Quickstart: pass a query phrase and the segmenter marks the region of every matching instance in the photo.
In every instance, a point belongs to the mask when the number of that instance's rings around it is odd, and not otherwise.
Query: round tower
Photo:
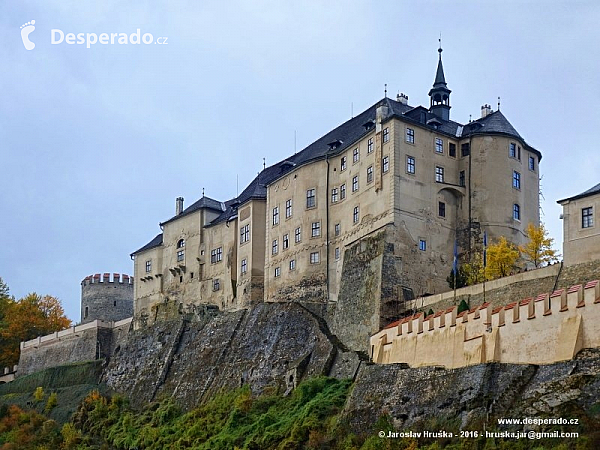
[[[110,272],[109,273],[91,275],[85,278],[81,283],[82,288],[81,301],[81,323],[87,323],[95,320],[108,321],[118,321],[133,316],[133,278],[128,275],[115,273],[112,274],[112,280]]]

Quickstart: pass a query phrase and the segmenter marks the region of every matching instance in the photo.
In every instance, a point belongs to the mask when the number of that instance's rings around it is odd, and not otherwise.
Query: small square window
[[[443,140],[439,138],[435,138],[435,149],[436,153],[443,154]]]
[[[347,166],[347,158],[346,156],[342,156],[340,162],[340,170],[342,171],[346,170]]]
[[[369,166],[367,169],[367,183],[369,183],[373,181],[373,166]]]
[[[318,264],[320,261],[320,256],[319,252],[314,252],[310,253],[310,263],[313,264]]]
[[[353,212],[353,223],[356,224],[359,222],[359,206],[355,206]]]
[[[419,239],[419,250],[424,251],[426,251],[427,246],[426,241],[425,239]]]
[[[345,184],[342,184],[340,187],[340,200],[342,200],[346,198],[346,188]]]
[[[316,189],[312,188],[314,189],[308,189],[307,192],[307,198],[306,207],[308,208],[312,208],[316,206]]]
[[[354,149],[353,154],[353,163],[355,163],[359,161],[360,156],[359,152],[359,148],[358,147]]]
[[[410,174],[415,174],[416,165],[415,164],[415,158],[411,156],[407,156],[406,159],[406,172]]]
[[[456,157],[456,144],[452,143],[449,143],[449,148],[448,152],[450,157]]]
[[[291,271],[295,270],[296,266],[296,262],[295,259],[293,259],[289,261],[289,270]]]
[[[320,236],[320,222],[313,222],[312,224],[311,231],[311,235],[312,237],[316,237]]]
[[[414,144],[415,140],[414,131],[414,129],[410,128],[406,128],[406,142],[409,143]]]
[[[593,227],[594,223],[593,214],[593,207],[585,207],[587,208],[582,208],[582,228],[589,228]]]
[[[518,204],[514,204],[513,207],[513,219],[518,220],[520,221],[521,217],[520,212],[520,207]]]
[[[218,279],[213,279],[213,291],[219,291],[220,289],[220,280]]]
[[[368,153],[372,153],[373,151],[373,138],[369,138],[367,144],[367,151]]]
[[[441,217],[446,217],[446,206],[445,202],[440,202],[442,201],[438,202],[438,215]]]
[[[221,261],[222,259],[222,247],[219,247],[219,248],[211,250],[211,263],[213,264]]]
[[[382,171],[383,173],[387,173],[389,170],[389,156],[385,156],[382,160]]]
[[[295,229],[295,243],[297,243],[301,242],[301,227],[299,227]]]
[[[276,267],[274,270],[274,276],[276,277],[280,277],[281,273],[281,271],[280,267]]]
[[[357,175],[353,177],[352,182],[352,192],[354,192],[358,191],[359,188],[358,175]]]
[[[444,168],[439,166],[436,166],[435,169],[435,181],[441,183],[445,182],[444,181]]]
[[[383,131],[383,143],[387,143],[389,140],[389,129],[387,126]]]
[[[522,188],[521,187],[520,178],[520,173],[516,171],[513,171],[513,182],[512,184],[513,188],[518,189]]]
[[[181,262],[184,261],[185,257],[184,250],[180,250],[178,251],[177,252],[177,262]]]
[[[339,236],[341,232],[341,225],[340,223],[336,223],[334,227],[334,232],[335,236]]]

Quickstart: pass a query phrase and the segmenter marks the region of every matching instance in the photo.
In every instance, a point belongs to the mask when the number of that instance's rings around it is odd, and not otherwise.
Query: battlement
[[[413,366],[440,365],[448,367],[457,367],[486,362],[499,362],[545,364],[571,359],[583,348],[600,347],[600,281],[596,280],[581,284],[513,302],[492,309],[489,302],[458,314],[456,306],[425,316],[422,312],[390,324],[371,338],[371,355],[374,361],[380,363],[407,363]]]
[[[120,284],[133,285],[133,277],[126,274],[112,273],[112,279],[111,277],[111,273],[107,273],[101,274],[97,273],[97,274],[87,276],[82,280],[81,285],[84,286],[101,283],[114,284]]]

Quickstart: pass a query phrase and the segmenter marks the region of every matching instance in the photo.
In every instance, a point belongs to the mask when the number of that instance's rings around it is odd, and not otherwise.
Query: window
[[[446,217],[446,207],[445,202],[440,202],[442,201],[438,202],[438,215],[441,217]]]
[[[470,143],[463,143],[461,146],[461,155],[462,157],[469,156],[470,152]]]
[[[296,262],[295,259],[293,259],[289,261],[289,270],[291,271],[295,270],[296,266]]]
[[[246,274],[247,272],[247,260],[245,257],[241,262],[241,270],[240,268],[241,274]]]
[[[89,308],[87,305],[85,308],[84,319],[87,319],[88,317],[89,312]]]
[[[414,135],[414,129],[408,128],[406,130],[406,142],[409,143],[414,144],[415,140]]]
[[[221,261],[222,259],[222,247],[219,247],[219,248],[211,250],[211,263],[213,263],[213,264]]]
[[[337,247],[335,249],[335,259],[338,260],[340,259],[340,249],[341,248]]]
[[[340,187],[340,200],[341,200],[345,199],[346,195],[346,188],[345,184],[342,184]]]
[[[346,170],[347,166],[347,157],[345,156],[344,155],[341,159],[340,163],[340,167],[341,171],[342,171]]]
[[[184,261],[184,256],[185,258],[184,251],[185,250],[180,250],[178,251],[177,252],[177,262],[181,262]]]
[[[521,148],[519,145],[517,148],[517,158],[520,162],[521,158]]]
[[[218,279],[213,279],[213,291],[217,291],[220,290],[220,280]]]
[[[449,143],[449,156],[452,157],[456,157],[456,144],[452,143]]]
[[[275,207],[272,211],[272,224],[275,225],[279,224],[279,207]]]
[[[241,227],[240,230],[240,243],[244,243],[249,241],[250,240],[250,236],[249,232],[250,226],[249,224],[246,225]]]
[[[272,255],[276,255],[278,252],[278,240],[276,239],[272,241]]]
[[[319,252],[314,252],[310,253],[310,263],[313,264],[318,264],[320,260],[320,257]]]
[[[528,163],[529,170],[534,171],[535,171],[535,158],[533,156],[529,156]]]
[[[459,172],[459,184],[461,187],[465,187],[465,172],[464,170]]]
[[[353,154],[353,163],[355,163],[359,161],[359,157],[360,157],[359,153],[359,149],[358,147],[354,149]]]
[[[513,207],[513,219],[521,221],[519,220],[521,219],[520,212],[520,207],[518,204],[514,204]]]
[[[520,173],[516,171],[513,171],[513,183],[512,181],[513,188],[519,189],[521,188],[520,177]]]
[[[180,239],[177,243],[177,248],[184,248],[185,246],[185,241],[184,239]]]
[[[372,153],[373,149],[373,138],[369,138],[367,144],[367,151],[368,153]]]
[[[382,169],[383,173],[387,173],[389,170],[389,156],[385,156],[382,160]]]
[[[282,245],[284,250],[289,248],[289,234],[284,234],[283,237],[282,241]]]
[[[276,267],[274,270],[274,276],[276,277],[280,277],[281,273],[281,271],[280,267]]]
[[[444,154],[443,153],[443,140],[439,138],[435,138],[435,149],[436,153]]]
[[[415,174],[415,158],[411,156],[407,156],[406,159],[406,172],[410,174]]]
[[[293,212],[292,203],[292,199],[288,199],[286,202],[286,208],[285,212],[286,218],[290,218],[292,216]]]
[[[353,177],[352,182],[352,192],[356,192],[359,188],[358,177],[358,175],[357,175]]]
[[[338,200],[338,190],[337,188],[333,188],[331,191],[331,201],[332,203],[336,203]]]
[[[369,166],[367,169],[367,183],[369,183],[373,181],[373,166]]]
[[[516,158],[517,155],[516,150],[516,144],[512,142],[509,145],[509,157],[514,158]]]
[[[427,251],[426,250],[427,247],[426,240],[421,238],[420,240],[419,238],[419,250],[423,251]]]
[[[385,143],[389,142],[389,129],[387,126],[383,131],[383,143]]]
[[[145,269],[146,273],[150,273],[152,269],[152,262],[151,260],[147,260],[145,263]]]
[[[297,243],[301,242],[301,227],[299,227],[295,229],[295,243]]]
[[[312,225],[312,230],[311,235],[312,237],[316,237],[320,236],[320,222],[313,222]]]
[[[334,232],[335,236],[339,236],[341,232],[341,225],[340,223],[336,223],[334,227]]]
[[[308,189],[307,191],[306,202],[306,206],[307,208],[311,208],[315,207],[316,203],[316,189]]]
[[[445,182],[444,181],[444,168],[439,166],[436,166],[435,169],[435,181],[441,183]]]
[[[589,207],[585,208],[582,208],[582,228],[589,228],[593,226],[594,225],[593,214],[593,207]]]
[[[355,224],[359,222],[359,206],[355,206],[353,212],[353,223]]]

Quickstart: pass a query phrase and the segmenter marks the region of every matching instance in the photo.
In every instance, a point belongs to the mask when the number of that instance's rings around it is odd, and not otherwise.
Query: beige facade
[[[424,318],[422,313],[398,321],[371,337],[371,357],[374,362],[383,364],[396,363],[408,363],[411,367],[434,366],[453,368],[489,362],[520,364],[547,364],[572,359],[582,348],[600,348],[600,282],[596,280],[583,285],[574,286],[567,290],[562,289],[550,295],[546,294],[512,303],[492,310],[489,304],[484,304],[477,308],[457,314],[457,308],[453,307]]]
[[[385,229],[387,245],[393,247],[394,270],[401,274],[391,284],[417,296],[442,292],[448,289],[446,278],[451,270],[455,240],[461,255],[468,255],[480,242],[484,230],[492,237],[505,236],[516,244],[524,244],[527,223],[539,224],[539,164],[541,154],[526,143],[502,114],[485,106],[481,118],[464,125],[449,120],[449,96],[440,59],[429,109],[409,106],[407,96],[401,95],[395,100],[385,98],[292,156],[264,169],[236,199],[221,203],[204,197],[186,210],[181,207],[173,218],[163,224],[163,234],[133,254],[135,258],[135,317],[145,324],[157,319],[159,306],[171,302],[184,312],[189,305],[213,304],[222,309],[236,309],[260,301],[300,301],[324,303],[339,301],[346,250]],[[183,239],[185,243],[184,259],[178,261],[179,244]]]
[[[594,260],[600,259],[600,227],[597,222],[597,213],[600,209],[600,184],[577,196],[558,201],[563,206],[563,256],[565,265],[572,265]]]

